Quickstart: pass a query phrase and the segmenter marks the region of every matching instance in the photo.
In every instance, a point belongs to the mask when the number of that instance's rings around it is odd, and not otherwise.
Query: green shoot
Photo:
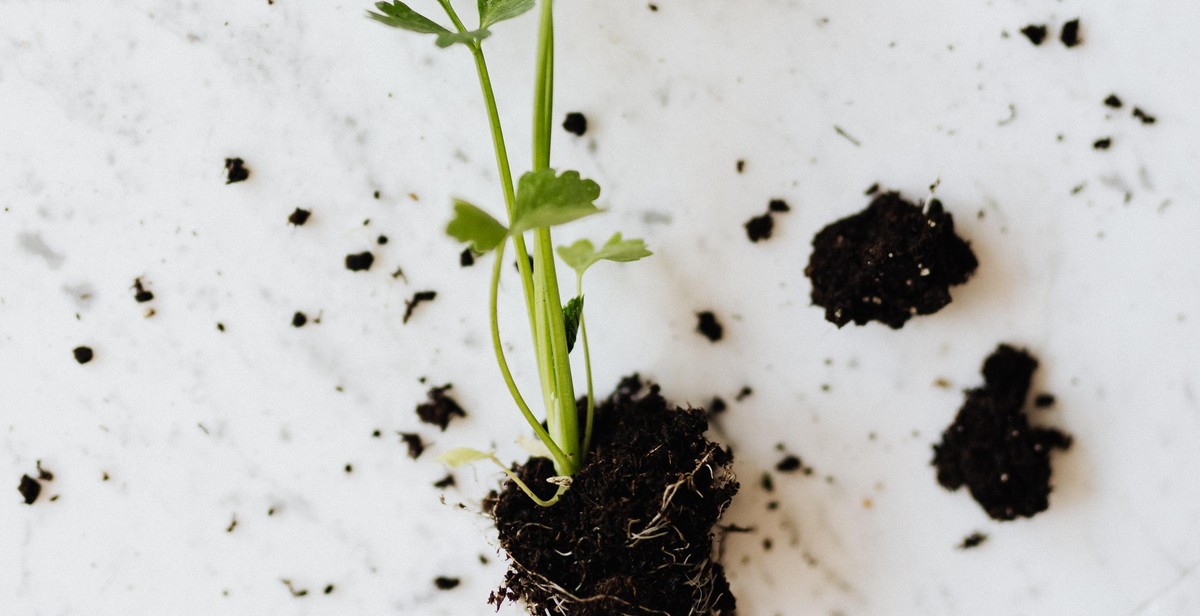
[[[594,411],[594,396],[582,291],[582,273],[601,260],[627,262],[651,255],[641,240],[624,240],[618,232],[598,251],[586,239],[557,251],[560,258],[576,272],[577,292],[564,306],[559,290],[551,228],[603,211],[595,204],[601,193],[599,185],[572,170],[557,172],[550,165],[553,102],[553,0],[543,0],[540,9],[534,90],[533,167],[514,184],[498,108],[482,46],[496,24],[520,16],[533,8],[536,0],[477,0],[479,24],[476,30],[467,30],[449,0],[436,0],[454,27],[446,27],[416,12],[402,1],[378,2],[368,16],[385,25],[418,33],[435,35],[438,47],[464,46],[472,53],[486,110],[508,221],[507,225],[472,203],[456,198],[447,234],[481,254],[494,250],[489,311],[493,349],[502,376],[516,406],[554,462],[558,477],[553,481],[560,489],[550,501],[537,498],[495,455],[474,450],[454,450],[441,458],[448,464],[456,465],[486,459],[496,462],[533,501],[549,507],[570,486],[570,477],[581,468],[590,446]],[[505,249],[510,240],[514,247],[529,326],[536,357],[545,413],[545,428],[533,413],[512,376],[504,353],[498,318],[498,291]],[[581,436],[569,354],[579,337],[582,341],[588,393],[586,423]]]
[[[438,461],[452,468],[460,467],[482,460],[489,460],[493,462],[530,498],[541,506],[551,506],[557,502],[570,484],[569,477],[558,476],[549,478],[548,481],[560,487],[554,496],[548,500],[542,499],[535,494],[524,481],[505,465],[492,453],[488,453],[468,448],[457,448],[446,452],[437,457]]]

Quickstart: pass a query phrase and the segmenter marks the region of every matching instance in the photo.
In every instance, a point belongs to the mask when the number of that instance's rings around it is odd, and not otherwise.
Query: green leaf
[[[509,231],[499,222],[486,212],[470,203],[459,199],[454,199],[454,216],[446,228],[447,234],[461,242],[470,242],[473,250],[479,253],[484,253],[496,247]]]
[[[569,246],[560,246],[557,251],[560,258],[581,276],[586,270],[599,261],[604,260],[619,262],[628,262],[635,261],[654,254],[647,249],[644,240],[634,239],[625,240],[620,233],[615,233],[598,252],[592,243],[586,239],[578,241]]]
[[[390,2],[377,2],[376,7],[379,12],[368,11],[368,17],[386,25],[418,33],[437,35],[436,41],[437,47],[446,48],[456,43],[471,44],[476,43],[488,37],[490,33],[487,29],[482,27],[478,30],[462,33],[452,31],[414,11],[403,2],[396,0]]]
[[[498,22],[514,18],[534,8],[535,0],[478,0],[478,5],[481,28],[486,28]]]
[[[567,349],[568,353],[572,350],[576,340],[583,308],[583,296],[581,295],[569,300],[567,304],[563,307],[563,313],[565,328]]]
[[[534,172],[526,172],[519,181],[511,232],[515,234],[536,228],[559,225],[602,211],[593,203],[600,196],[600,187],[592,180],[582,179],[577,171],[567,171],[558,176],[553,169],[545,169]]]
[[[450,450],[438,456],[436,460],[452,468],[456,468],[479,461],[484,460],[491,459],[494,455],[473,449],[464,447]]]

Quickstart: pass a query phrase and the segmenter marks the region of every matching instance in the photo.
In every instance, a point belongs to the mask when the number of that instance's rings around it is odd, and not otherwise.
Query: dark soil
[[[154,299],[154,294],[145,288],[144,284],[140,278],[135,278],[133,288],[135,291],[135,302],[142,303],[148,302]]]
[[[988,538],[988,536],[979,532],[975,532],[964,538],[960,544],[959,549],[965,550],[977,547],[984,543]]]
[[[226,184],[230,184],[244,181],[249,178],[250,173],[248,169],[244,167],[244,161],[240,158],[225,158],[225,168],[227,176],[227,180]]]
[[[1080,19],[1074,19],[1065,23],[1061,29],[1060,39],[1063,44],[1069,48],[1074,47],[1082,43],[1080,36]]]
[[[413,459],[418,459],[425,449],[425,445],[418,433],[403,433],[402,431],[399,435],[407,447],[408,455]]]
[[[1134,107],[1132,111],[1133,117],[1140,120],[1144,124],[1148,125],[1156,123],[1157,119],[1156,117],[1148,114],[1145,111],[1138,107]]]
[[[94,352],[90,347],[84,346],[80,346],[73,349],[73,356],[79,364],[85,364],[91,361],[94,357]]]
[[[782,213],[789,212],[790,208],[786,201],[779,199],[772,199],[768,205],[768,212]]]
[[[352,271],[368,271],[374,262],[374,256],[370,251],[360,253],[352,254],[345,256],[345,264],[346,268]]]
[[[752,218],[744,224],[749,240],[755,243],[771,238],[774,226],[774,221],[772,215],[768,213],[758,216]]]
[[[873,319],[898,330],[911,316],[935,313],[951,302],[949,287],[965,283],[979,264],[968,243],[955,234],[953,218],[936,199],[929,203],[927,212],[893,192],[877,194],[865,210],[826,226],[814,237],[812,254],[805,275],[812,279],[812,303],[825,309],[825,318],[839,327],[851,322],[862,326]]]
[[[1107,150],[1111,147],[1112,143],[1112,137],[1106,137],[1095,140],[1093,144],[1093,148],[1097,150]]]
[[[434,580],[434,584],[437,589],[445,591],[453,589],[459,586],[461,582],[459,578],[440,576]]]
[[[775,467],[777,471],[784,472],[794,472],[802,468],[802,460],[797,456],[789,454],[778,462]]]
[[[954,421],[943,433],[942,442],[934,447],[935,455],[933,461],[939,483],[950,491],[966,486],[973,497],[992,518],[1003,521],[1032,516],[1047,509],[1051,483],[1050,453],[1054,449],[1067,449],[1071,442],[1070,437],[1055,429],[1031,427],[1023,409],[1037,361],[1025,351],[1001,344],[983,365],[984,386],[966,391],[967,399]]]
[[[623,380],[611,397],[597,406],[592,453],[559,503],[546,509],[535,504],[510,482],[506,482],[492,509],[501,544],[511,561],[503,586],[489,599],[496,606],[506,600],[523,600],[531,613],[579,616],[734,614],[735,602],[721,565],[713,561],[713,528],[739,488],[730,469],[732,454],[704,438],[707,423],[703,409],[671,409],[653,384],[647,388],[636,375]],[[532,487],[548,498],[555,489],[545,481],[555,473],[549,460],[537,457],[514,469]]]
[[[697,313],[698,322],[697,331],[712,342],[718,342],[723,336],[723,327],[716,318],[714,313],[710,311],[705,311]]]
[[[422,422],[438,426],[443,432],[448,426],[450,421],[455,417],[466,417],[466,413],[459,404],[445,393],[453,386],[449,384],[439,387],[434,387],[428,391],[428,401],[419,405],[416,409],[416,413]]]
[[[582,113],[576,112],[569,112],[566,116],[562,126],[568,132],[578,136],[584,135],[587,129],[587,122],[586,118]]]
[[[1045,39],[1048,33],[1047,25],[1034,25],[1030,24],[1019,31],[1024,35],[1036,46],[1040,46]]]
[[[1120,109],[1123,105],[1123,101],[1115,94],[1111,94],[1104,100],[1104,104],[1109,107],[1115,109]]]
[[[312,212],[309,210],[305,210],[297,207],[289,216],[288,219],[289,224],[296,226],[301,226],[305,224],[310,217]]]
[[[403,319],[403,323],[407,323],[412,316],[417,306],[424,302],[433,301],[437,295],[435,291],[422,291],[414,293],[412,300],[406,300],[406,307]]]
[[[475,257],[470,248],[466,248],[460,255],[460,267],[469,267],[474,265],[475,261]]]
[[[294,327],[298,328],[302,327],[308,323],[308,317],[302,312],[298,311],[294,313],[291,323]]]
[[[41,492],[41,484],[36,480],[28,475],[22,475],[18,489],[23,498],[25,504],[32,505],[37,499]]]

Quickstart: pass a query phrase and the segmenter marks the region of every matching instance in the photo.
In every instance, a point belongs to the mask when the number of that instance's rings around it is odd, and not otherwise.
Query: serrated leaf
[[[495,248],[508,233],[508,229],[486,212],[470,203],[459,199],[454,199],[454,215],[446,229],[447,234],[461,242],[470,242],[473,250],[479,253],[483,253]]]
[[[581,178],[577,171],[567,171],[558,176],[553,169],[544,169],[534,172],[527,172],[519,180],[511,232],[515,234],[536,228],[560,225],[602,211],[593,203],[600,196],[600,186],[593,181]]]
[[[647,249],[644,241],[640,239],[624,239],[620,233],[616,233],[597,251],[589,240],[584,239],[567,246],[560,246],[557,251],[560,258],[580,275],[597,262],[604,260],[619,262],[628,262],[635,261],[654,254]]]
[[[377,2],[375,6],[379,12],[368,11],[368,17],[386,25],[422,34],[436,34],[435,42],[438,47],[445,48],[457,43],[470,44],[476,43],[488,37],[490,33],[484,26],[478,30],[462,33],[452,31],[415,11],[399,0],[395,0],[391,2]]]
[[[568,353],[573,349],[578,333],[583,307],[583,295],[572,297],[563,308],[563,313],[566,337],[566,344]]]
[[[456,448],[439,455],[436,460],[452,468],[456,468],[479,461],[492,458],[492,454],[469,448]]]
[[[535,4],[535,0],[478,0],[478,5],[481,28],[486,28],[498,22],[514,18],[530,10]]]

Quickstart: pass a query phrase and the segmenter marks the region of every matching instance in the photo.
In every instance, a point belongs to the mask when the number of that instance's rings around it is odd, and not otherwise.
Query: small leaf
[[[583,296],[581,295],[569,300],[567,304],[563,307],[563,313],[565,328],[567,349],[568,353],[572,350],[576,341],[583,309]]]
[[[519,233],[536,228],[560,225],[602,211],[593,203],[600,196],[600,186],[591,180],[582,179],[577,171],[567,171],[558,176],[553,169],[545,169],[534,172],[526,172],[519,181],[511,233]]]
[[[580,275],[593,265],[602,260],[607,260],[617,262],[628,262],[635,261],[654,254],[647,249],[644,240],[634,239],[625,240],[620,233],[616,233],[597,251],[592,243],[586,239],[578,241],[569,246],[560,246],[557,251],[560,258]]]
[[[553,457],[546,445],[539,439],[523,435],[519,435],[516,441],[519,447],[531,456],[552,459]]]
[[[486,212],[470,203],[459,199],[454,199],[454,216],[446,228],[447,234],[461,242],[470,242],[473,250],[479,253],[483,253],[495,248],[506,235],[508,231],[502,224]]]
[[[481,28],[486,28],[498,22],[514,18],[530,10],[535,4],[535,0],[478,0],[478,5]]]
[[[452,468],[456,468],[482,460],[486,460],[492,458],[492,454],[469,448],[456,448],[439,455],[436,460]]]
[[[391,2],[377,2],[376,7],[380,13],[368,11],[368,16],[383,24],[419,33],[438,34],[449,33],[449,30],[414,11],[403,2],[395,0]]]

